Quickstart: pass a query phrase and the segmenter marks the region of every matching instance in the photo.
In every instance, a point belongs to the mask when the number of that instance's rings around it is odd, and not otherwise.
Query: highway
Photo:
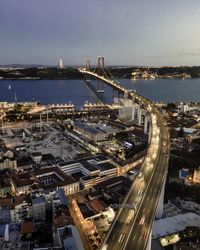
[[[135,249],[146,249],[148,241],[148,236],[150,232],[154,219],[157,205],[159,200],[161,189],[162,191],[162,186],[167,174],[166,166],[168,166],[168,154],[165,153],[169,151],[168,144],[164,143],[165,144],[160,145],[160,151],[157,158],[157,161],[154,172],[152,173],[152,177],[146,190],[144,197],[144,205],[140,211],[138,212],[136,218],[135,216],[135,221],[132,226],[130,233],[127,238],[128,239],[125,245],[125,249],[133,249],[133,245]],[[158,114],[159,120],[159,124],[161,128],[161,136],[160,134],[161,140],[159,141],[166,141],[168,134],[167,128],[163,125],[164,123],[163,119]],[[140,221],[143,216],[145,219],[144,224],[140,226]]]
[[[123,249],[138,250],[146,249],[148,242],[158,203],[164,182],[167,174],[169,153],[169,139],[168,130],[166,123],[162,114],[151,101],[142,96],[127,90],[117,82],[112,81],[96,74],[96,73],[84,70],[80,70],[80,72],[90,75],[104,81],[112,87],[116,89],[123,94],[127,94],[129,98],[141,104],[149,113],[152,130],[151,131],[151,138],[146,157],[142,166],[141,171],[132,185],[125,199],[124,204],[129,204],[134,206],[134,209],[128,209],[125,207],[120,208],[114,221],[112,224],[110,229],[107,234],[101,247],[102,250]]]

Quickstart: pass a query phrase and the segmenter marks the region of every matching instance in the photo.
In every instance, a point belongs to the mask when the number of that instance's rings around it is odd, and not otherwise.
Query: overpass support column
[[[151,241],[152,235],[152,231],[151,229],[149,236],[148,242],[147,245],[146,250],[151,250]]]
[[[149,129],[148,138],[148,142],[149,144],[151,140],[152,126],[149,122]]]
[[[132,115],[131,120],[135,120],[135,116],[136,110],[134,104],[132,107]]]
[[[134,120],[138,118],[138,110],[139,106],[135,103],[133,101],[132,110],[132,115],[131,120]]]
[[[156,218],[158,219],[162,218],[163,214],[164,199],[165,184],[166,182],[166,177],[165,175],[165,179],[163,183],[162,189],[159,200],[156,212]]]
[[[144,133],[147,134],[149,133],[150,121],[150,117],[149,116],[145,116],[144,127]]]
[[[142,110],[138,105],[138,115],[137,113],[138,121],[138,125],[141,126],[142,122]]]

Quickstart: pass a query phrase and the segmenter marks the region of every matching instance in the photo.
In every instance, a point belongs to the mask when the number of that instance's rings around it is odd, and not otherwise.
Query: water
[[[14,97],[16,92],[18,102],[31,101],[34,99],[44,104],[59,103],[67,103],[70,101],[78,107],[80,107],[86,101],[92,102],[96,102],[96,100],[90,89],[88,88],[82,80],[0,80],[0,101],[14,102],[15,98]],[[200,79],[187,79],[183,80],[177,79],[167,79],[145,80],[139,80],[135,81],[128,79],[118,79],[126,88],[131,89],[135,89],[137,92],[154,101],[161,101],[165,102],[178,101],[200,101]],[[113,94],[112,89],[105,85],[105,98],[106,102],[112,102],[112,98]],[[92,81],[92,84],[97,85],[97,81]],[[8,86],[11,85],[11,88]]]
[[[87,101],[91,102],[95,101],[90,90],[86,86],[82,80],[2,80],[0,83],[0,101],[4,101],[13,102],[15,101],[15,92],[17,97],[18,102],[22,102],[35,100],[44,104],[61,103],[69,103],[70,100],[74,104],[79,107],[87,100]],[[9,85],[12,87],[9,89]]]
[[[135,81],[128,79],[121,79],[121,83],[122,83],[129,89],[135,89],[137,92],[154,101],[162,101],[166,103],[168,102],[179,101],[183,101],[187,102],[191,101],[198,102],[200,101],[200,78],[195,78],[197,79],[167,79],[145,80],[139,80]]]

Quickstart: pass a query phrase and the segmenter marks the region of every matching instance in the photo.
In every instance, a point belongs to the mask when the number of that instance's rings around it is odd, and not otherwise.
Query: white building
[[[59,68],[62,69],[64,68],[63,60],[64,59],[60,58],[59,63]]]
[[[37,164],[41,162],[42,160],[42,154],[39,152],[33,152],[31,155],[32,160]]]
[[[82,242],[80,235],[77,228],[75,226],[71,225],[69,225],[69,226],[61,228],[60,228],[56,231],[58,232],[58,236],[59,240],[61,246],[62,245],[64,249],[82,250],[84,250],[85,249]]]
[[[193,182],[196,184],[200,184],[200,167],[198,170],[197,168],[194,172],[193,178]]]
[[[11,222],[14,223],[21,221],[23,221],[23,220],[32,216],[32,207],[25,201],[24,201],[20,203],[15,205],[10,211],[11,217]]]
[[[0,159],[0,170],[6,169],[7,168],[13,170],[17,168],[17,161],[15,159],[11,159],[6,157],[2,157],[4,158]]]

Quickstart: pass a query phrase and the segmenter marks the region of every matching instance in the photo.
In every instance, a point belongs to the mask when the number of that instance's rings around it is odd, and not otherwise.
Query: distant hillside
[[[80,73],[76,67],[69,67],[62,69],[55,67],[43,67],[45,66],[37,67],[33,67],[23,68],[22,65],[15,64],[15,68],[9,67],[11,68],[0,68],[0,79],[58,79],[82,79],[83,75]],[[195,78],[200,77],[200,66],[189,67],[185,66],[186,67],[153,67],[149,68],[145,67],[110,67],[109,69],[112,75],[117,78],[130,78],[133,76],[133,72],[138,75],[138,80],[140,77],[140,75],[153,75],[159,78],[190,78],[188,77]]]
[[[191,78],[195,78],[200,77],[200,66],[195,66],[191,67],[186,66],[182,67],[149,67],[151,68],[145,67],[137,67],[119,68],[111,68],[110,70],[112,74],[116,77],[120,77],[131,78],[131,76],[132,72],[138,70],[138,69],[143,72],[146,71],[156,74],[160,77],[172,76],[172,77],[176,78],[177,75],[186,74],[191,76]]]
[[[24,79],[28,78],[39,79],[78,79],[82,78],[81,72],[80,74],[77,68],[67,68],[61,69],[54,67],[32,67],[30,68],[24,68],[0,69],[0,77],[4,79]]]

